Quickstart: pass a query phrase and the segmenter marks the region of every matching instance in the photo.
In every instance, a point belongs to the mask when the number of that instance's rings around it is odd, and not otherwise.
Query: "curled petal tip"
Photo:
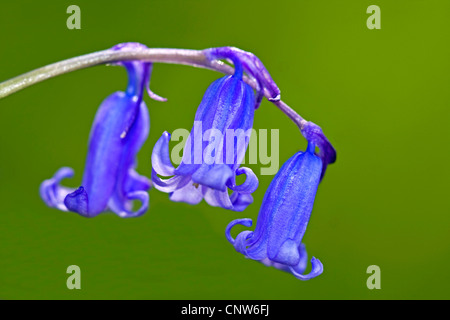
[[[142,203],[139,209],[135,211],[130,211],[124,210],[118,213],[117,213],[120,217],[125,218],[129,218],[138,217],[142,215],[147,211],[149,204],[149,196],[147,192],[143,191],[134,191],[136,192],[131,192],[127,194],[128,199],[131,200],[138,200]]]
[[[73,169],[68,167],[62,167],[55,173],[53,177],[42,182],[40,186],[40,196],[49,207],[57,208],[63,211],[68,211],[64,203],[64,199],[67,194],[72,192],[74,190],[71,188],[67,188],[59,185],[62,179],[73,177],[74,173]]]
[[[320,260],[314,257],[312,257],[311,261],[312,267],[312,269],[309,274],[304,275],[296,272],[291,266],[290,268],[290,272],[297,278],[304,281],[309,280],[318,276],[323,273],[323,265],[320,261]]]
[[[246,194],[250,194],[256,191],[258,187],[259,183],[257,176],[254,173],[250,168],[243,167],[236,169],[236,175],[240,175],[244,174],[246,176],[246,180],[240,185],[236,185],[234,176],[227,184],[228,187],[232,190],[241,193]]]
[[[174,175],[175,168],[173,166],[170,159],[169,150],[169,142],[172,136],[166,130],[158,140],[153,149],[151,159],[152,163],[152,167],[155,172],[160,175],[166,176],[170,176]]]
[[[232,237],[230,233],[232,228],[237,225],[239,224],[244,226],[247,227],[251,227],[252,225],[252,219],[246,218],[242,218],[244,219],[238,219],[234,220],[227,225],[225,232],[226,237],[229,242],[234,245],[235,243],[235,239],[233,238]]]

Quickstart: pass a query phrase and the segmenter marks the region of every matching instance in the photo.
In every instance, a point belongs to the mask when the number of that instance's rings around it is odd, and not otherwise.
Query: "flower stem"
[[[88,54],[72,58],[51,64],[34,70],[0,83],[0,99],[12,94],[25,88],[50,78],[77,70],[97,65],[124,61],[137,60],[158,63],[180,64],[209,69],[227,74],[234,74],[234,68],[218,60],[211,61],[207,58],[202,50],[174,49],[160,48],[150,48],[148,49],[131,49],[118,51],[109,49]],[[267,89],[264,89],[264,96],[276,106],[284,113],[302,130],[306,121],[283,101],[273,101]],[[253,77],[244,76],[244,81],[250,85],[253,89],[258,90],[258,84]]]

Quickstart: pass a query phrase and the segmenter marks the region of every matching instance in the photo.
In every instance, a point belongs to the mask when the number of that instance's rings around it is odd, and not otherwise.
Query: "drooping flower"
[[[121,217],[136,217],[147,211],[149,199],[147,191],[151,185],[150,180],[135,171],[136,161],[136,155],[147,138],[149,131],[149,117],[146,105],[143,101],[143,93],[146,88],[152,98],[163,100],[150,91],[148,87],[152,64],[147,62],[135,61],[126,61],[117,63],[126,68],[128,75],[128,84],[126,92],[116,92],[105,99],[99,107],[90,134],[88,151],[83,179],[80,187],[76,189],[69,188],[59,185],[60,181],[65,178],[72,177],[74,173],[71,168],[63,167],[50,179],[43,182],[40,188],[40,195],[47,205],[65,211],[72,211],[86,217],[93,217],[109,209]],[[111,50],[146,49],[146,46],[136,43],[125,43],[113,47]],[[132,211],[132,199],[141,201],[141,206],[137,211]]]
[[[194,126],[186,142],[181,163],[177,168],[173,167],[169,155],[169,146],[170,134],[165,132],[155,145],[152,155],[152,180],[155,187],[161,191],[170,193],[170,199],[173,201],[197,204],[204,198],[208,204],[242,212],[253,200],[251,193],[255,191],[258,185],[258,179],[250,168],[239,168],[245,155],[253,122],[255,105],[255,98],[252,88],[242,80],[242,68],[239,62],[235,61],[236,72],[232,75],[223,77],[213,82],[207,90],[200,104],[195,116]],[[246,174],[246,179],[244,183],[236,186],[236,175]],[[158,175],[167,177],[173,176],[168,179],[161,179]],[[234,192],[229,196],[228,188]]]
[[[274,178],[266,192],[260,210],[255,231],[242,231],[234,240],[230,234],[232,227],[239,224],[249,227],[253,224],[251,219],[240,219],[232,221],[226,228],[226,236],[228,241],[241,253],[246,257],[291,273],[296,277],[302,280],[307,280],[322,274],[323,266],[319,260],[313,257],[311,261],[312,269],[309,274],[304,275],[307,259],[305,246],[301,242],[310,218],[317,189],[319,184],[323,166],[321,158],[315,154],[315,144],[309,141],[306,151],[297,153],[284,164]]]

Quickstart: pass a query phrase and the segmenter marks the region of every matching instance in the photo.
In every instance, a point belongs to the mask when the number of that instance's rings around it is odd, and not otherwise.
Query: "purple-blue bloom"
[[[71,168],[63,167],[50,179],[43,182],[40,188],[40,195],[47,205],[65,211],[72,211],[86,217],[93,217],[109,209],[121,217],[136,217],[144,213],[148,207],[149,199],[147,191],[151,185],[150,180],[135,171],[137,153],[147,138],[149,131],[149,117],[147,108],[143,100],[143,94],[146,89],[153,98],[161,99],[151,92],[148,88],[152,64],[148,62],[130,61],[117,63],[126,68],[129,80],[126,92],[115,92],[103,101],[97,112],[90,134],[88,151],[83,179],[80,187],[76,189],[59,186],[60,181],[65,178],[72,177],[74,173]],[[110,50],[146,49],[146,46],[136,43],[126,43],[115,46]],[[141,206],[137,211],[132,211],[132,199],[141,201]]]
[[[253,123],[255,104],[255,98],[252,88],[242,80],[242,68],[239,61],[235,61],[236,72],[230,76],[226,76],[215,81],[209,86],[196,112],[194,126],[186,142],[181,163],[178,167],[174,168],[169,157],[169,145],[170,136],[166,131],[154,146],[152,157],[152,181],[155,187],[164,192],[170,192],[170,200],[185,202],[191,204],[197,204],[204,198],[208,204],[242,212],[253,200],[251,193],[257,189],[258,179],[251,169],[245,168],[239,168],[248,145],[248,134],[251,130]],[[246,174],[246,179],[244,183],[236,186],[236,175]],[[173,176],[168,179],[162,179],[158,176]],[[233,191],[230,197],[227,187]]]
[[[315,144],[310,140],[306,151],[297,153],[284,164],[274,178],[266,192],[261,206],[255,231],[242,231],[234,240],[230,234],[231,228],[238,224],[249,227],[253,224],[251,219],[240,219],[232,221],[226,228],[226,237],[236,250],[246,257],[291,273],[300,280],[307,280],[322,274],[323,266],[319,260],[313,257],[311,261],[312,269],[309,274],[304,275],[307,260],[306,249],[302,243],[302,239],[309,221],[316,193],[320,180],[323,166],[321,158],[315,154]]]
[[[116,92],[105,99],[99,107],[90,134],[84,174],[80,188],[71,188],[59,185],[62,180],[74,175],[72,168],[64,167],[40,185],[40,196],[48,206],[64,211],[73,211],[85,217],[94,217],[108,209],[121,217],[138,217],[147,210],[149,203],[148,191],[153,184],[160,191],[170,193],[171,201],[198,204],[203,198],[210,205],[236,211],[242,211],[253,202],[252,194],[258,187],[258,179],[251,169],[242,166],[252,131],[255,111],[264,97],[271,101],[299,127],[303,136],[309,142],[306,151],[297,152],[283,165],[274,178],[264,196],[255,230],[240,232],[234,239],[231,235],[231,230],[235,225],[252,226],[252,219],[237,219],[228,224],[225,233],[227,240],[245,257],[290,273],[300,280],[308,280],[323,273],[323,264],[312,256],[310,273],[305,274],[308,258],[305,246],[302,242],[311,214],[318,186],[323,178],[328,165],[336,162],[336,151],[318,125],[304,119],[285,103],[281,101],[279,89],[260,60],[253,54],[234,47],[221,47],[202,50],[169,49],[159,48],[150,49],[140,43],[123,43],[106,50],[62,61],[12,79],[0,85],[0,98],[47,78],[96,64],[109,63],[124,66],[128,75],[128,85],[125,92]],[[180,165],[175,169],[169,155],[170,133],[164,132],[155,145],[152,154],[152,181],[136,172],[136,156],[149,134],[149,114],[143,99],[145,90],[152,99],[166,101],[149,90],[152,62],[184,64],[211,69],[229,74],[233,73],[232,68],[218,60],[226,60],[234,65],[234,74],[223,77],[213,82],[207,89],[195,115],[193,128],[186,140]],[[236,178],[240,175],[245,175],[245,181],[238,186]],[[142,204],[137,209],[132,205],[136,199]]]

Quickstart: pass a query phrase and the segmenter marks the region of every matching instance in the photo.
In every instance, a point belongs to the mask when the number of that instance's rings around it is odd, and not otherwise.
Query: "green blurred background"
[[[288,274],[246,259],[235,251],[223,235],[228,221],[243,217],[256,219],[263,195],[273,176],[260,176],[260,188],[254,193],[255,202],[244,212],[238,213],[210,207],[203,202],[196,206],[170,202],[166,193],[150,190],[151,206],[145,216],[135,219],[121,219],[111,213],[88,219],[46,207],[39,197],[39,184],[62,166],[72,166],[77,175],[64,183],[75,188],[81,182],[90,127],[97,108],[103,99],[113,92],[126,88],[126,73],[122,68],[99,66],[57,77],[0,100],[0,299],[450,299],[449,160],[450,45],[449,1],[364,1],[133,1],[78,1],[7,1],[0,5],[1,48],[0,55],[0,80],[5,80],[52,62],[107,48],[121,42],[136,41],[154,47],[202,49],[209,47],[231,45],[253,52],[262,60],[281,89],[283,99],[304,117],[320,125],[338,151],[338,161],[330,166],[318,192],[314,209],[304,240],[309,253],[324,262],[324,274],[305,283]],[[156,64],[152,78],[152,90],[170,100],[164,104],[146,99],[151,115],[151,134],[139,156],[138,172],[150,175],[150,158],[152,147],[163,131],[191,127],[196,109],[208,84],[221,75],[215,72],[183,66]],[[306,145],[296,126],[269,102],[265,101],[255,115],[255,129],[280,129],[280,164]],[[366,8],[373,3],[381,7],[381,30],[368,30]],[[81,9],[81,30],[68,30],[66,7],[76,3]],[[68,290],[66,268],[73,263],[81,268],[81,290]],[[381,269],[381,290],[369,290],[366,286],[368,265],[378,265]]]

